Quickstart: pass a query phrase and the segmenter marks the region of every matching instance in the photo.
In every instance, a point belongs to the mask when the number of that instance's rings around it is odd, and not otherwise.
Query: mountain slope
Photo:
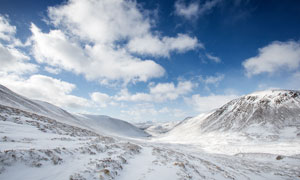
[[[297,179],[299,176],[300,163],[298,155],[288,156],[272,154],[239,154],[235,156],[219,155],[199,152],[193,148],[186,150],[186,146],[181,146],[175,147],[169,144],[163,144],[147,143],[147,139],[141,142],[135,140],[115,138],[100,135],[91,131],[61,123],[49,118],[11,107],[0,105],[0,179],[10,180],[29,179],[43,179],[47,180],[54,179],[63,180],[67,179],[74,180],[93,180],[98,179],[105,180],[118,179],[116,180],[153,179],[161,180],[170,179],[188,179],[192,180],[207,179],[215,180],[224,179]],[[282,160],[276,160],[279,156]]]
[[[151,122],[137,123],[134,125],[141,129],[145,131],[153,136],[158,136],[168,132],[176,126],[178,126],[176,125],[182,122],[175,121],[172,121],[168,122]]]
[[[60,120],[61,119],[65,120],[67,119],[71,119],[75,120],[76,119],[73,115],[62,109],[56,106],[46,102],[37,100],[32,100],[15,93],[4,86],[0,85],[0,104],[7,106],[12,107],[31,112]]]
[[[17,94],[5,87],[0,84],[0,104],[6,106],[15,108],[29,112],[39,115],[45,116],[49,118],[54,119],[60,122],[94,131],[95,132],[102,134],[118,136],[133,137],[145,137],[149,136],[148,134],[138,128],[127,122],[106,116],[82,115],[78,115],[72,114],[52,104],[42,101],[36,100],[32,100]]]
[[[275,133],[279,133],[280,130],[286,127],[300,127],[300,91],[282,90],[272,90],[266,91],[256,92],[242,97],[238,99],[234,100],[223,106],[216,111],[208,117],[201,123],[201,127],[202,131],[206,132],[217,131],[243,131],[249,129],[252,125],[256,126],[265,127],[270,126],[269,130],[273,131]]]
[[[291,139],[300,137],[300,91],[282,90],[272,90],[266,91],[256,92],[231,101],[215,111],[207,114],[203,114],[185,121],[177,126],[166,135],[175,139],[190,139],[209,134],[215,134],[217,133],[221,136],[225,137],[225,134],[235,134],[246,135],[247,137],[258,138],[268,138],[274,140],[281,138],[287,138]]]
[[[109,131],[121,136],[120,131],[127,136],[141,135],[131,133],[135,132],[135,127],[123,121],[104,116],[84,115],[74,115],[58,120],[39,114],[54,115],[59,116],[67,112],[53,105],[43,102],[29,100],[2,88],[0,103],[0,179],[16,180],[21,179],[49,179],[92,180],[96,179],[107,180],[115,179],[120,180],[145,179],[155,179],[159,180],[170,179],[189,179],[193,180],[206,179],[218,180],[223,179],[296,179],[300,177],[300,171],[299,151],[300,143],[287,145],[275,143],[271,146],[267,144],[268,150],[260,144],[248,144],[242,149],[244,141],[239,141],[237,145],[233,148],[232,144],[227,144],[216,149],[218,154],[214,151],[202,151],[219,138],[209,139],[204,139],[207,144],[190,144],[186,145],[156,142],[154,138],[141,139],[112,137],[100,135]],[[185,120],[175,128],[190,127],[189,131],[194,132],[199,119],[203,120],[211,114],[208,114]],[[1,105],[1,100],[11,106]],[[70,123],[78,123],[77,127],[69,124]],[[181,135],[186,136],[187,131],[183,131]],[[38,115],[32,110],[40,110]],[[254,147],[255,153],[248,150]],[[19,108],[11,107],[12,106],[19,106]]]
[[[85,123],[85,125],[96,132],[102,133],[110,135],[124,136],[131,137],[146,137],[150,135],[133,125],[125,121],[109,117],[110,116],[100,115],[96,115],[80,114],[82,115],[77,115],[78,119],[82,119]]]

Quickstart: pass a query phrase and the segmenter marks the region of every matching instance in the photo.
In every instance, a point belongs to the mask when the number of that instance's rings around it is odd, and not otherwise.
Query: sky
[[[216,109],[231,100],[255,91],[271,89],[300,89],[300,1],[290,0],[285,1],[275,0],[270,1],[248,0],[168,0],[162,1],[156,0],[138,1],[126,0],[41,0],[0,0],[0,83],[23,96],[49,102],[74,113],[102,114],[133,122],[156,121],[154,122],[175,121]]]

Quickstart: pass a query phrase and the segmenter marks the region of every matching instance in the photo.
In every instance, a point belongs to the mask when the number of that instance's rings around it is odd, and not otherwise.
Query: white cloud
[[[9,22],[8,17],[2,16],[0,13],[0,39],[7,41],[11,41],[13,38],[16,32],[16,28],[15,26],[11,26]]]
[[[95,43],[99,43],[109,45],[113,45],[116,41],[129,40],[128,48],[130,51],[135,53],[164,56],[168,56],[170,51],[176,51],[183,52],[197,48],[198,43],[196,38],[184,34],[180,34],[176,37],[159,37],[158,35],[154,35],[151,31],[151,19],[143,14],[143,10],[139,7],[135,1],[112,0],[94,0],[96,1],[88,0],[84,1],[80,0],[71,0],[66,5],[55,7],[49,7],[49,16],[53,25],[65,28],[82,39]]]
[[[18,74],[22,74],[27,73],[34,72],[37,70],[37,66],[28,62],[28,61],[30,58],[21,52],[17,49],[12,47],[5,46],[0,43],[0,64],[1,64],[0,68],[0,72],[13,73]]]
[[[71,109],[75,110],[87,107],[91,104],[89,102],[87,99],[72,95],[71,94],[72,90],[77,87],[73,84],[50,77],[38,74],[32,75],[27,78],[23,75],[26,73],[33,73],[38,70],[38,66],[29,62],[31,58],[25,54],[19,49],[16,47],[23,46],[20,40],[15,37],[16,27],[10,25],[8,19],[5,17],[0,15],[0,37],[5,43],[0,43],[0,83],[14,91],[26,97],[34,99],[46,101],[54,104],[59,106],[63,108]]]
[[[243,62],[243,65],[247,72],[248,77],[249,76],[256,75],[263,73],[270,73],[270,74],[280,70],[295,70],[299,68],[300,64],[300,43],[295,41],[291,41],[283,42],[276,41],[264,47],[259,49],[259,53],[257,56],[247,59]]]
[[[127,89],[123,90],[117,95],[113,98],[117,101],[132,101],[137,102],[137,101],[158,102],[164,102],[168,100],[175,100],[180,96],[184,95],[192,91],[192,90],[195,85],[190,81],[179,81],[176,87],[173,83],[159,83],[156,85],[150,86],[149,91],[151,92],[147,93],[142,93],[130,94]]]
[[[61,26],[81,38],[91,42],[106,43],[112,43],[119,40],[147,34],[150,29],[150,20],[141,13],[140,9],[138,9],[136,2],[132,1],[114,0],[69,0],[66,4],[49,8],[49,15],[52,23],[56,26]]]
[[[191,4],[186,5],[183,0],[177,0],[175,3],[175,14],[179,16],[183,16],[185,18],[190,20],[195,19],[199,18],[198,17],[207,13],[218,4],[222,0],[209,0],[204,2],[206,3],[200,4],[198,0],[190,3]]]
[[[164,69],[153,61],[149,60],[142,60],[132,56],[122,49],[116,50],[111,47],[100,44],[92,46],[86,45],[84,48],[80,47],[79,43],[73,42],[60,30],[51,30],[48,34],[42,32],[34,25],[32,25],[31,30],[33,34],[31,38],[33,42],[33,53],[37,61],[41,63],[46,63],[52,66],[67,70],[78,74],[82,74],[89,80],[96,80],[101,81],[105,79],[110,80],[123,80],[127,83],[131,81],[147,81],[149,78],[160,77],[165,73]]]
[[[90,102],[87,99],[70,94],[76,87],[75,85],[61,80],[46,76],[37,74],[29,77],[28,79],[22,78],[16,75],[8,75],[2,76],[0,73],[0,83],[5,86],[18,93],[26,97],[39,100],[45,101],[56,105],[60,107],[65,108],[76,111],[81,110],[87,108],[91,106]]]
[[[195,85],[190,81],[179,81],[176,87],[173,83],[158,83],[156,86],[150,87],[150,94],[152,94],[155,98],[158,101],[173,100],[177,99],[180,95],[183,95],[188,93],[192,91],[192,89]]]
[[[57,68],[55,68],[47,66],[43,69],[46,71],[52,74],[59,74],[61,71],[61,69]]]
[[[108,95],[104,93],[98,92],[93,92],[90,96],[92,100],[102,107],[107,107],[107,104],[111,102],[111,97]]]
[[[26,44],[23,44],[19,39],[15,37],[16,31],[17,31],[15,26],[11,25],[9,20],[9,16],[4,16],[0,14],[0,40],[2,40],[6,42],[6,45],[9,45],[9,47],[26,46]]]
[[[216,63],[220,63],[221,61],[221,59],[219,57],[211,55],[212,54],[207,53],[205,54],[208,59]]]
[[[199,77],[200,81],[205,83],[206,84],[212,84],[216,86],[218,86],[218,85],[224,78],[225,77],[224,74],[218,74],[220,75],[213,76],[209,76],[205,77],[205,78],[201,76]]]
[[[196,37],[191,37],[185,34],[178,34],[177,37],[166,37],[160,38],[157,36],[148,35],[141,37],[137,37],[129,41],[128,46],[129,51],[140,54],[145,55],[158,56],[169,57],[171,51],[175,51],[181,53],[198,48],[203,48],[204,46],[200,43],[198,41]]]
[[[133,107],[128,110],[121,110],[121,113],[127,114],[134,118],[135,120],[139,120],[143,119],[143,116],[154,116],[158,114],[159,112],[156,110],[154,105],[152,104],[144,103],[146,104],[137,104],[137,105]]]
[[[198,16],[199,7],[199,3],[197,2],[192,2],[188,5],[184,4],[185,3],[181,0],[179,0],[175,2],[175,12],[177,15],[182,16],[188,19],[195,18]]]
[[[170,121],[171,118],[173,120],[178,118],[182,119],[187,116],[186,115],[186,114],[183,110],[175,108],[174,109],[170,109],[166,107],[158,108],[154,105],[150,103],[144,103],[142,104],[136,104],[136,105],[125,110],[121,110],[121,113],[127,117],[130,117],[130,119],[135,121],[138,122],[153,121],[157,121],[158,119],[162,120],[163,119],[167,121]]]
[[[193,106],[196,111],[201,112],[208,112],[217,108],[218,108],[239,96],[231,94],[229,95],[214,95],[214,94],[207,96],[201,96],[200,94],[196,94],[189,98],[185,98],[186,103],[187,103]]]
[[[152,99],[151,95],[146,93],[142,93],[130,94],[127,89],[124,89],[122,90],[113,98],[117,101],[134,101],[132,102],[141,101],[152,101]]]
[[[134,1],[116,0],[72,0],[58,6],[48,8],[49,22],[53,24],[56,29],[50,30],[47,34],[43,32],[33,24],[31,25],[33,48],[33,54],[39,63],[45,63],[53,67],[84,75],[87,80],[96,80],[103,84],[111,84],[117,81],[123,81],[125,85],[130,82],[142,81],[145,82],[152,78],[157,78],[163,76],[165,72],[164,68],[152,60],[146,59],[142,59],[136,56],[137,54],[169,57],[171,52],[177,52],[181,53],[203,47],[198,41],[196,37],[191,37],[185,34],[179,34],[175,37],[159,36],[160,32],[152,31],[153,21],[146,14],[140,5]]]
[[[2,73],[9,73],[22,74],[27,73],[34,72],[37,70],[37,66],[28,62],[30,58],[15,47],[15,42],[20,42],[19,40],[15,38],[16,28],[16,27],[9,24],[9,22],[8,18],[0,15],[0,40],[2,39],[2,41],[0,41],[0,71]]]
[[[32,37],[31,38],[33,44],[32,45],[33,54],[36,60],[40,63],[46,63],[54,67],[57,66],[63,68],[67,70],[73,70],[77,73],[81,73],[80,72],[81,67],[84,67],[88,60],[85,56],[84,52],[79,46],[79,45],[74,42],[70,42],[61,30],[51,30],[48,34],[41,32],[41,30],[33,24],[31,26]]]

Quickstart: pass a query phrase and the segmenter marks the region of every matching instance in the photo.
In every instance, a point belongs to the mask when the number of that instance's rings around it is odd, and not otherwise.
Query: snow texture
[[[195,180],[204,179],[259,179],[300,179],[300,154],[299,137],[294,135],[298,132],[297,106],[298,96],[291,93],[299,93],[292,91],[282,91],[278,92],[253,94],[231,102],[221,108],[223,112],[219,110],[193,118],[187,119],[178,124],[174,123],[160,124],[164,131],[155,131],[157,136],[147,137],[147,133],[126,122],[105,116],[83,115],[74,115],[46,102],[40,102],[31,100],[16,94],[4,87],[0,87],[0,179],[11,180],[27,179],[36,180],[42,179],[49,180],[55,179],[62,180],[109,180],[113,179],[122,180],[140,180],[191,179]],[[262,104],[263,112],[260,119],[248,118],[246,122],[241,121],[237,112],[236,105],[244,108],[245,102],[256,110]],[[267,127],[270,133],[280,136],[274,139],[252,136],[248,134],[262,134],[262,129]],[[266,116],[273,112],[277,112],[276,108],[280,109],[273,120]],[[293,115],[283,114],[283,120],[277,119],[277,115],[287,111]],[[218,128],[212,126],[216,121],[222,122]],[[266,98],[270,99],[269,103],[259,103]],[[232,119],[231,113],[235,113],[236,121]],[[276,99],[281,99],[280,103],[276,105]],[[223,125],[227,120],[231,125]],[[251,97],[258,97],[252,101]],[[250,113],[251,117],[256,113]]]

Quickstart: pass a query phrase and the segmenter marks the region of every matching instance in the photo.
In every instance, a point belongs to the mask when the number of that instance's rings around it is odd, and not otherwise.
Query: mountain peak
[[[196,117],[186,121],[184,126],[198,127],[194,129],[200,133],[200,134],[212,132],[240,132],[243,134],[250,134],[259,137],[267,136],[272,137],[280,137],[286,128],[292,128],[291,137],[295,138],[299,136],[300,130],[300,92],[293,90],[269,90],[265,91],[260,91],[252,93],[231,101],[203,118]],[[179,126],[175,128],[180,128],[183,132],[183,127]]]
[[[269,90],[257,91],[247,95],[245,96],[252,96],[263,97],[267,97],[284,96],[292,96],[290,97],[298,96],[300,95],[300,91],[294,90],[277,89],[271,89],[273,90]]]
[[[284,103],[291,101],[292,104],[297,98],[297,100],[296,104],[300,98],[300,91],[294,90],[286,90],[277,89],[273,90],[269,90],[253,92],[253,93],[247,95],[232,101],[244,101],[250,103],[265,104],[267,104],[271,106],[277,106]]]

